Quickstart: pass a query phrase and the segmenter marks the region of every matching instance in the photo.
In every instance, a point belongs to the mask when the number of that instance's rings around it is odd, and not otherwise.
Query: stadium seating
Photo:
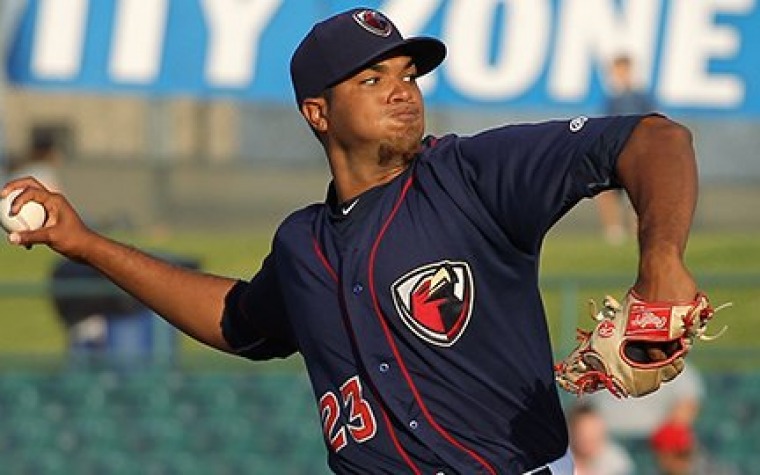
[[[760,374],[754,373],[708,373],[703,375],[706,387],[706,395],[696,423],[696,430],[701,453],[710,462],[713,475],[760,475]],[[622,439],[618,440],[628,451],[633,458],[637,468],[637,473],[646,474],[657,473],[650,449],[646,441]]]
[[[105,368],[73,369],[50,372],[2,372],[0,378],[0,474],[154,475],[241,474],[328,474],[318,415],[308,383],[302,374],[274,372],[189,372],[165,367],[126,372]],[[736,467],[739,474],[760,475],[760,374],[706,374],[708,395],[697,427],[702,444],[721,462]],[[633,453],[642,467],[652,463],[646,451],[639,448]]]
[[[171,369],[125,372],[91,370],[66,370],[55,373],[1,373],[0,381],[0,474],[142,474],[169,475],[262,473],[293,474],[328,474],[318,417],[307,382],[298,374],[263,374],[185,373]]]

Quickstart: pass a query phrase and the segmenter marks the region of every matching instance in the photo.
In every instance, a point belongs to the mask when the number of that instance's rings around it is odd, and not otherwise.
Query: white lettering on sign
[[[404,37],[417,36],[421,34],[420,32],[426,27],[428,22],[440,5],[440,0],[418,0],[411,2],[408,0],[389,0],[378,9],[391,19]],[[418,82],[419,86],[423,93],[432,91],[437,83],[437,74],[436,71],[420,78]]]
[[[154,81],[160,71],[168,8],[168,0],[153,0],[149,3],[142,0],[119,0],[115,15],[115,26],[112,43],[112,52],[109,62],[109,72],[116,82],[149,84]]]
[[[757,0],[415,0],[385,0],[380,8],[390,16],[405,36],[417,36],[430,27],[441,26],[437,35],[448,45],[448,56],[443,68],[421,79],[420,87],[428,93],[447,80],[450,91],[467,101],[506,102],[530,93],[533,102],[580,102],[588,97],[595,75],[603,72],[611,56],[623,51],[633,57],[641,86],[655,86],[658,101],[664,106],[724,108],[741,107],[747,93],[747,79],[721,65],[737,60],[742,47],[742,29],[750,38],[751,27],[731,23],[731,16],[753,15]],[[164,0],[109,0],[114,9],[113,30],[104,34],[102,21],[88,31],[91,5],[104,6],[89,0],[37,0],[31,40],[30,73],[35,80],[76,83],[80,74],[104,67],[101,58],[84,57],[85,41],[97,41],[109,46],[105,72],[96,71],[98,79],[107,75],[105,88],[117,84],[154,85],[162,68],[170,67],[178,58],[167,57],[166,38],[203,37],[197,30],[205,28],[207,42],[199,48],[170,54],[186,54],[203,61],[204,71],[187,71],[204,77],[189,79],[210,88],[248,89],[256,78],[262,47],[282,47],[292,39],[285,31],[272,35],[275,45],[260,44],[277,11],[287,0],[198,0],[175,3]],[[195,15],[181,15],[187,8],[199,8],[204,23],[193,22]],[[545,78],[546,91],[536,90]],[[290,51],[281,51],[285,63]]]
[[[727,107],[738,105],[743,101],[745,92],[745,82],[738,76],[725,73],[709,73],[709,64],[711,60],[729,59],[736,55],[740,46],[741,39],[736,30],[725,25],[716,25],[715,16],[720,13],[727,14],[740,14],[749,12],[754,6],[754,0],[672,0],[669,18],[665,31],[664,47],[659,95],[660,100],[666,104],[678,106],[694,106]]]
[[[206,17],[209,33],[208,53],[205,69],[205,75],[208,82],[216,86],[231,87],[247,86],[255,76],[260,38],[274,14],[281,5],[284,0],[201,0]]]
[[[466,96],[480,100],[503,100],[517,97],[531,87],[540,75],[548,50],[551,21],[551,9],[547,0],[520,1],[516,0],[451,0],[442,35],[448,43],[450,52],[446,72],[453,86]],[[499,28],[502,34],[499,40],[499,54],[492,63],[489,59],[493,29],[497,27],[492,22],[496,11],[501,6],[505,8],[504,22]]]
[[[560,3],[559,22],[555,50],[548,83],[549,95],[557,101],[580,101],[588,94],[592,72],[599,66],[604,76],[607,62],[614,56],[623,52],[635,61],[634,68],[639,84],[646,86],[645,78],[650,78],[653,67],[661,0],[631,0],[620,3],[607,0],[567,0]]]
[[[425,27],[440,5],[440,0],[417,0],[413,2],[406,0],[388,0],[380,9],[396,26],[401,34],[405,37],[421,35],[419,34]]]
[[[88,0],[40,0],[38,8],[38,15],[32,49],[31,69],[35,75],[48,79],[59,80],[65,80],[76,76],[81,68],[88,9]]]

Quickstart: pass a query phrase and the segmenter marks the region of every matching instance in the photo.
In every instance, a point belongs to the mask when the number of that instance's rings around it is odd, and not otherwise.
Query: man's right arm
[[[26,201],[36,201],[44,206],[48,215],[44,227],[39,230],[11,233],[8,238],[13,245],[28,246],[43,244],[70,259],[87,264],[99,270],[110,280],[167,320],[171,324],[197,340],[223,351],[232,351],[223,336],[220,324],[224,308],[225,297],[237,280],[215,276],[180,267],[153,257],[139,250],[112,240],[93,231],[85,226],[74,209],[62,195],[50,192],[33,178],[23,178],[11,182],[2,189],[0,196],[5,196],[14,189],[27,188],[14,201],[12,212],[17,211]]]

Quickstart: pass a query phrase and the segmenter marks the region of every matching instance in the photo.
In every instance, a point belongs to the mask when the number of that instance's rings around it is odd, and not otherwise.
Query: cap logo
[[[374,10],[362,10],[352,14],[353,18],[358,24],[371,33],[378,36],[387,37],[391,34],[393,28],[391,22],[382,14]]]

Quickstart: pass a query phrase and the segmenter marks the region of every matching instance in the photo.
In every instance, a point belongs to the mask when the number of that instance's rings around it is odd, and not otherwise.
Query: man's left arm
[[[705,336],[707,325],[715,313],[704,294],[698,292],[696,282],[684,264],[684,255],[697,199],[697,170],[691,134],[687,128],[663,117],[651,116],[643,119],[635,126],[618,157],[616,168],[616,179],[627,191],[639,218],[638,236],[640,252],[637,280],[621,305],[611,297],[605,298],[602,309],[593,315],[598,325],[591,331],[579,331],[579,343],[575,350],[555,365],[556,380],[564,389],[577,394],[590,393],[606,388],[616,397],[642,396],[657,390],[662,384],[675,378],[684,369],[684,359],[697,339],[708,340],[714,338]]]
[[[638,277],[633,289],[640,296],[651,301],[690,301],[695,297],[697,290],[696,282],[686,267],[683,259],[696,204],[698,191],[697,167],[691,133],[686,127],[661,116],[644,117],[634,129],[619,157],[616,170],[618,180],[627,192],[638,217],[639,263]]]

